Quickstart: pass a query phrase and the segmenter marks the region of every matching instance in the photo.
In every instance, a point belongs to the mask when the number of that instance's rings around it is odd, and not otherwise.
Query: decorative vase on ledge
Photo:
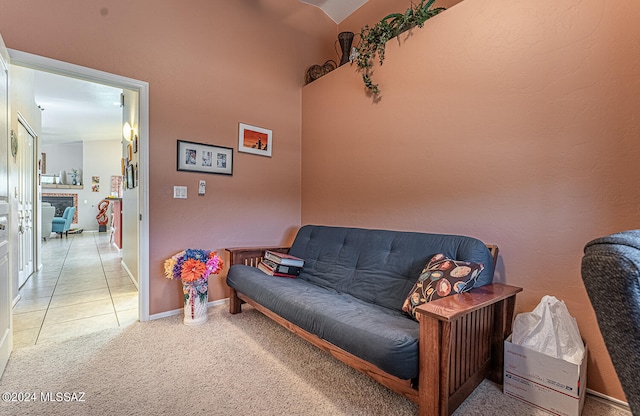
[[[342,32],[338,34],[338,41],[340,45],[341,51],[341,57],[340,61],[339,66],[341,66],[349,61],[350,52],[352,43],[354,38],[354,32]]]

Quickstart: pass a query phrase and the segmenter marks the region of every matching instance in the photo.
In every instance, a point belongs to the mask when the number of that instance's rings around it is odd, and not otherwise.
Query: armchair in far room
[[[41,204],[41,234],[43,239],[47,240],[52,232],[52,222],[55,215],[55,207],[50,204],[51,203],[43,202]]]
[[[588,295],[595,312],[598,324],[611,359],[633,415],[640,415],[640,384],[637,377],[640,372],[640,230],[629,230],[596,239],[586,244],[581,267],[582,278]]]
[[[56,232],[62,237],[63,232],[68,238],[68,232],[70,228],[76,209],[75,207],[66,207],[62,217],[54,217],[52,221],[52,232]]]

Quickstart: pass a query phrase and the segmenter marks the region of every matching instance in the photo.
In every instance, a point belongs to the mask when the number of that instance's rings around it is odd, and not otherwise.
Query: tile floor
[[[19,291],[21,298],[13,308],[13,321],[14,349],[37,344],[62,341],[69,338],[108,328],[128,325],[138,320],[138,297],[137,288],[121,265],[121,259],[118,251],[110,242],[108,233],[84,232],[67,238],[53,237],[42,244],[42,270],[33,274]]]

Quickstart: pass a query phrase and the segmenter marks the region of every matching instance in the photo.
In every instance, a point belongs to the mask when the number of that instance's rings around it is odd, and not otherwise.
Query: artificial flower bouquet
[[[186,305],[190,295],[198,294],[200,302],[206,302],[208,295],[208,279],[211,274],[217,274],[222,270],[224,263],[221,257],[214,251],[198,249],[187,249],[176,254],[164,261],[164,268],[165,276],[170,279],[180,279],[183,284],[184,302]]]

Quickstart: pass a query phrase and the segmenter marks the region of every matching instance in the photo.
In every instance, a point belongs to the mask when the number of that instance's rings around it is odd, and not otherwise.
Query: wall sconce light
[[[123,135],[124,139],[128,141],[132,141],[134,135],[134,131],[130,124],[127,122],[126,121],[123,127]]]

